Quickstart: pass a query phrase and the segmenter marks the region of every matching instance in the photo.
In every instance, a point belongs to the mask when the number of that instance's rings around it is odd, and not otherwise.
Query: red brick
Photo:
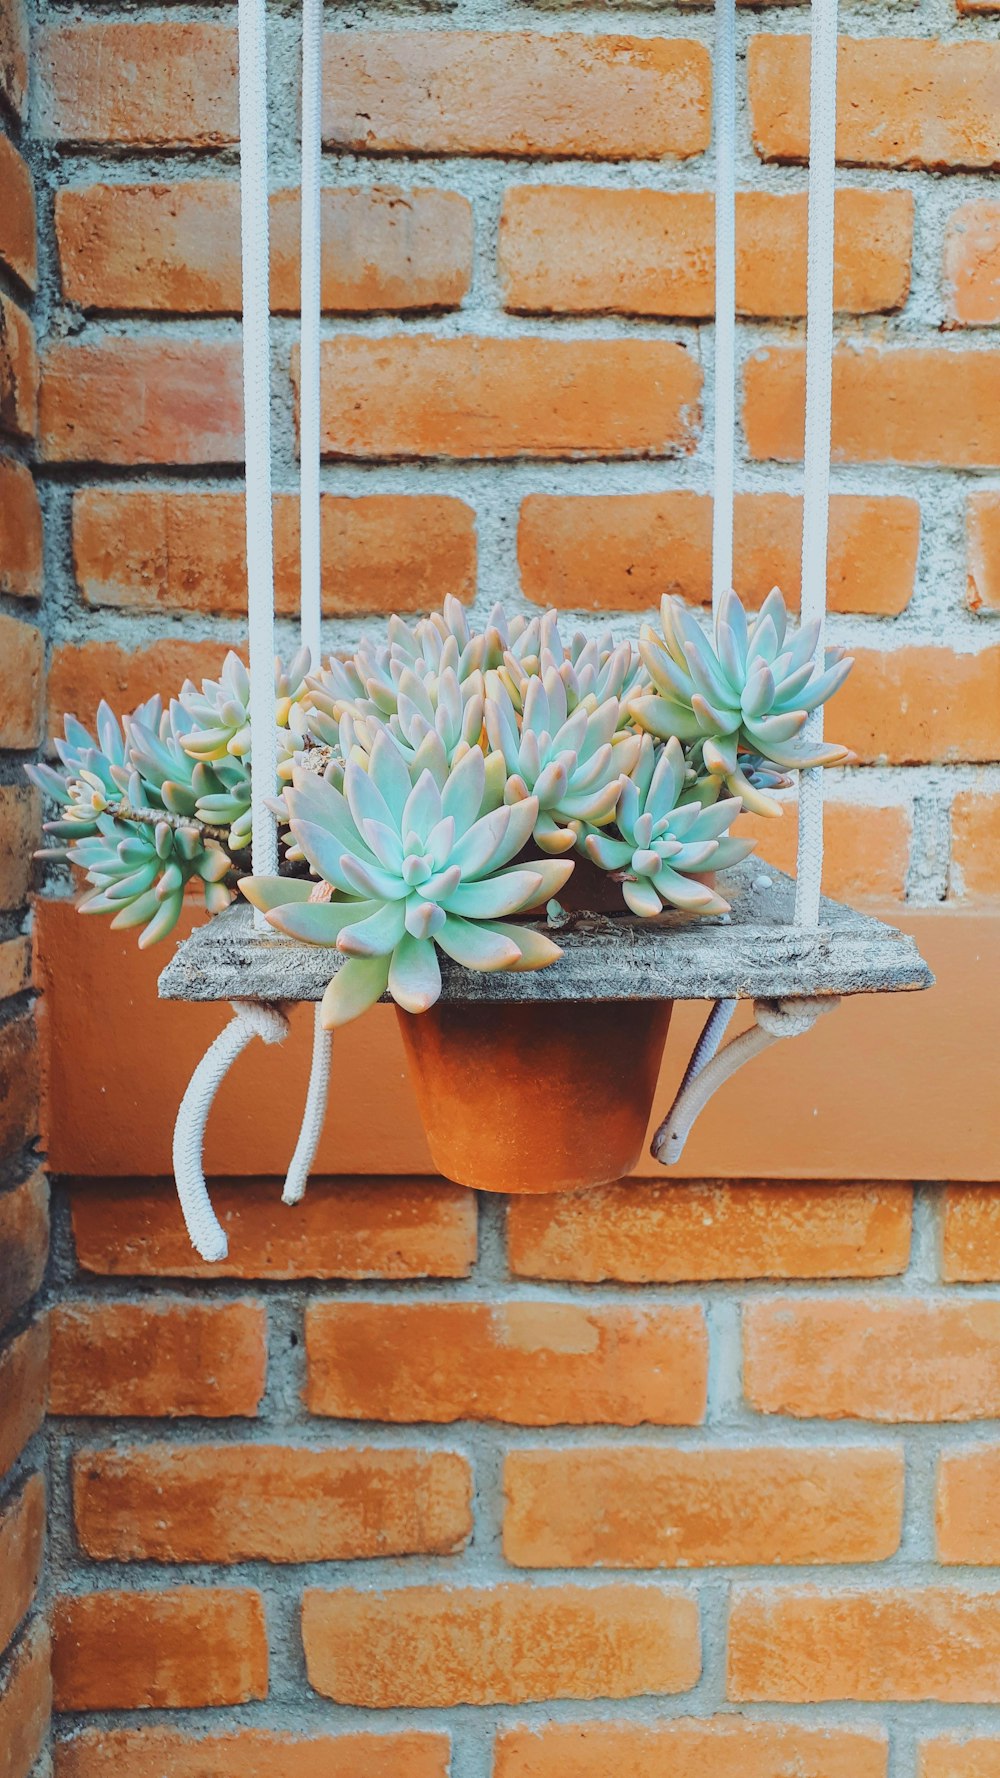
[[[41,452],[46,461],[113,464],[185,464],[240,463],[243,459],[241,351],[238,341],[109,337],[95,344],[58,342],[46,352],[41,389]]]
[[[0,942],[0,1001],[11,997],[31,985],[31,957],[30,942],[25,935]]]
[[[796,1450],[780,1448],[682,1451],[662,1448],[521,1450],[507,1454],[504,1467],[504,1553],[508,1561],[522,1568],[677,1568],[739,1565],[879,1562],[896,1553],[901,1531],[904,1477],[902,1452],[870,1449]]]
[[[512,339],[462,337],[440,339],[425,335],[385,338],[343,335],[322,343],[323,454],[349,458],[633,457],[675,455],[693,450],[700,418],[701,373],[692,355],[673,341]]]
[[[1000,1414],[1000,1303],[985,1301],[947,1302],[903,1299],[831,1301],[757,1301],[744,1309],[744,1385],[749,1405],[763,1413],[835,1419],[865,1419],[889,1422],[928,1422],[993,1418]]]
[[[0,99],[16,117],[20,117],[24,109],[27,95],[29,38],[28,22],[23,0],[0,0]]]
[[[256,1415],[263,1392],[266,1367],[266,1313],[262,1306],[250,1302],[202,1303],[146,1299],[138,1303],[114,1301],[60,1303],[52,1311],[52,1376],[50,1411],[55,1414],[152,1417]]]
[[[44,1275],[48,1249],[49,1224],[48,1209],[49,1198],[48,1181],[40,1168],[24,1183],[0,1195],[0,1251],[3,1255],[3,1266],[0,1270],[0,1328],[27,1303],[41,1284]]]
[[[1000,127],[995,92],[1000,70],[1000,44],[983,41],[952,42],[895,35],[881,38],[841,38],[839,55],[837,153],[840,163],[874,166],[990,170],[1000,165]],[[752,39],[748,51],[748,81],[754,143],[759,155],[768,160],[803,160],[808,154],[809,35],[787,36],[760,35]]]
[[[1000,1185],[949,1184],[946,1191],[942,1260],[942,1277],[949,1282],[991,1282],[1000,1279]]]
[[[0,1749],[3,1753],[3,1778],[28,1778],[48,1739],[52,1702],[48,1629],[37,1620],[21,1642],[5,1674],[0,1673]]]
[[[64,296],[87,310],[239,314],[242,308],[239,189],[233,181],[203,179],[172,184],[99,184],[57,192],[55,215]],[[322,191],[322,304],[328,312],[433,310],[459,307],[469,288],[472,257],[472,212],[466,197],[430,189],[410,190],[388,185]],[[271,202],[271,300],[274,310],[296,313],[299,307],[299,196],[291,190],[274,193]]]
[[[61,733],[64,714],[71,713],[92,729],[99,701],[104,697],[115,711],[128,711],[156,693],[169,697],[176,694],[187,676],[196,681],[219,672],[228,646],[223,640],[199,641],[167,639],[146,645],[129,647],[111,642],[57,645],[52,655],[47,683],[50,733]]]
[[[176,1586],[171,1591],[101,1592],[56,1598],[53,1608],[53,1674],[56,1709],[67,1711],[161,1708],[189,1708],[242,1703],[267,1696],[268,1652],[262,1597],[254,1590]]]
[[[497,1743],[493,1778],[640,1778],[800,1778],[887,1778],[887,1742],[884,1732],[747,1721],[736,1715],[698,1720],[682,1719],[651,1724],[596,1722],[516,1728],[500,1733]]]
[[[103,1560],[228,1563],[249,1560],[276,1562],[338,1561],[414,1554],[447,1555],[460,1549],[471,1534],[471,1473],[466,1459],[452,1453],[409,1450],[313,1450],[275,1445],[160,1445],[128,1450],[82,1451],[73,1459],[74,1514],[78,1537],[85,1554]]]
[[[949,219],[944,251],[944,275],[948,316],[954,323],[965,325],[983,325],[1000,321],[1000,204],[983,200],[970,200],[957,208]]]
[[[998,861],[1000,857],[1000,795],[969,790],[957,793],[952,802],[952,845],[948,887],[949,898],[977,902],[994,902],[1000,892]]]
[[[625,495],[528,495],[521,504],[518,533],[518,555],[523,592],[534,603],[571,610],[647,611],[668,591],[707,607],[711,599],[712,496],[674,489],[665,493]],[[919,504],[908,497],[834,495],[832,499],[828,591],[830,610],[892,616],[905,609],[912,595],[920,538]],[[801,498],[790,494],[739,494],[735,503],[735,585],[742,598],[756,606],[777,583],[794,607],[800,592]]]
[[[32,787],[14,784],[0,787],[0,910],[7,911],[20,907],[26,898],[31,879],[31,851],[39,842],[41,813],[39,793]],[[5,632],[0,624],[0,637]]]
[[[245,506],[243,494],[173,492],[155,489],[89,488],[74,495],[73,536],[75,570],[85,601],[96,606],[245,614],[247,601]],[[442,495],[344,497],[327,494],[321,498],[323,605],[326,616],[419,611],[438,605],[445,590],[470,604],[475,594],[476,543],[474,510],[463,501]],[[298,496],[281,494],[274,501],[275,603],[280,615],[298,615],[300,594]]]
[[[44,641],[39,628],[0,612],[0,685],[3,691],[0,706],[0,746],[19,751],[32,751],[40,744],[44,731]]]
[[[306,1310],[306,1344],[309,1368],[307,1400],[311,1412],[339,1418],[399,1422],[471,1419],[530,1425],[577,1424],[697,1424],[704,1415],[707,1347],[701,1308],[592,1308],[566,1303],[524,1301],[492,1306],[477,1303],[411,1304],[311,1303]]]
[[[33,326],[27,314],[9,298],[0,291],[0,432],[23,438],[34,438],[38,427],[38,393],[39,373]]]
[[[0,592],[16,597],[39,599],[42,593],[43,547],[41,510],[33,478],[28,466],[0,455]]]
[[[561,1698],[617,1698],[683,1691],[695,1684],[701,1671],[697,1603],[688,1595],[650,1586],[615,1584],[595,1589],[569,1585],[546,1587],[511,1584],[482,1589],[431,1586],[373,1593],[307,1589],[303,1597],[302,1628],[309,1682],[315,1690],[337,1702],[369,1708],[450,1707],[460,1704],[520,1703]]]
[[[833,459],[843,462],[880,462],[978,468],[1000,466],[1000,351],[975,351],[937,347],[863,348],[848,344],[834,353]],[[745,368],[743,417],[751,457],[795,461],[802,457],[804,401],[804,353],[799,347],[766,347],[756,351]]]
[[[912,834],[910,810],[900,807],[879,807],[835,801],[827,794],[824,810],[824,893],[845,901],[881,903],[904,900]],[[739,818],[737,832],[756,839],[755,858],[791,874],[795,873],[798,835],[797,802],[785,801],[782,819],[745,815]],[[836,710],[831,719],[834,729],[838,727]]]
[[[513,187],[505,193],[500,223],[499,264],[505,307],[517,312],[599,313],[710,318],[714,315],[714,203],[709,193],[603,189],[562,186]],[[908,294],[914,200],[911,193],[846,190],[838,194],[837,308],[853,314],[901,308]],[[737,302],[743,314],[763,317],[805,314],[807,194],[742,193],[737,198]]]
[[[919,1750],[918,1778],[1000,1778],[1000,1741],[983,1738],[967,1740],[944,1738],[938,1740],[924,1742]],[[960,0],[960,11],[986,10],[968,4],[962,5]]]
[[[949,1588],[837,1592],[736,1589],[730,1612],[727,1698],[735,1702],[762,1700],[801,1703],[839,1700],[967,1703],[1000,1701],[1000,1595]]]
[[[509,1264],[514,1275],[566,1281],[651,1283],[738,1278],[879,1277],[904,1271],[910,1249],[911,1188],[852,1184],[689,1181],[676,1185],[629,1181],[580,1194],[512,1200],[507,1217]]]
[[[7,138],[0,134],[0,187],[4,192],[4,206],[0,218],[0,259],[15,276],[32,291],[37,286],[37,260],[34,192],[30,172],[23,158]]]
[[[538,33],[397,29],[330,33],[326,36],[324,74],[324,136],[328,146],[367,152],[393,152],[564,156],[600,159],[684,157],[704,152],[710,140],[710,64],[706,49],[691,40],[566,32],[550,36]]]
[[[0,1351],[0,1400],[4,1405],[4,1412],[0,1417],[0,1477],[8,1471],[21,1454],[28,1441],[41,1427],[45,1415],[48,1374],[49,1345],[47,1320],[38,1320]]]
[[[142,1730],[126,1729],[109,1730],[87,1729],[55,1745],[56,1778],[162,1778],[167,1771],[171,1778],[283,1778],[449,1778],[449,1742],[445,1735],[416,1731],[390,1735],[358,1734],[300,1737],[264,1730],[241,1730],[196,1738],[168,1726]]]
[[[229,1258],[208,1265],[192,1250],[171,1183],[79,1181],[71,1193],[72,1219],[78,1264],[83,1270],[102,1275],[292,1279],[307,1278],[391,1279],[467,1277],[477,1253],[476,1201],[472,1193],[441,1179],[354,1178],[311,1179],[307,1195],[292,1217],[280,1200],[280,1182],[245,1180],[211,1183],[212,1206],[229,1236]]]
[[[37,1137],[39,1116],[39,1086],[37,1028],[31,1014],[8,1021],[0,1027],[0,1156],[6,1158]]]
[[[45,1485],[41,1474],[35,1473],[29,1477],[19,1494],[0,1511],[0,1652],[6,1647],[33,1603],[40,1576],[44,1552],[46,1516],[45,1507]]]
[[[967,559],[968,565],[967,602],[972,610],[1000,611],[1000,494],[985,489],[969,495],[967,505]]]
[[[69,23],[41,31],[35,50],[40,92],[33,125],[43,139],[94,144],[114,143],[137,147],[216,147],[238,140],[238,92],[236,31],[227,25],[166,21],[154,22]]]
[[[938,1461],[936,1500],[936,1556],[940,1564],[994,1566],[1000,1561],[1000,1449],[996,1445],[981,1448],[942,1452]]]
[[[954,653],[946,648],[914,646],[885,650],[857,649],[854,668],[832,707],[827,730],[850,746],[863,763],[921,764],[995,761],[1000,751],[1000,647],[989,647],[975,653]]]

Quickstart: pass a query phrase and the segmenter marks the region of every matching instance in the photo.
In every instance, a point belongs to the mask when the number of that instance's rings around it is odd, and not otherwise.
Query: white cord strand
[[[327,1102],[332,1052],[332,1033],[323,1028],[320,1005],[315,1006],[311,1065],[306,1100],[299,1137],[286,1179],[282,1199],[285,1204],[295,1205],[303,1198],[324,1122]]]
[[[803,623],[816,620],[821,624],[817,658],[823,659],[823,629],[826,609],[834,332],[835,211],[838,18],[837,0],[813,0],[811,35],[809,201],[808,224],[806,372],[801,615]],[[823,859],[823,768],[811,768],[800,774],[795,925],[809,927],[818,926]],[[803,735],[813,742],[823,738],[823,713],[820,707],[809,716]]]
[[[803,1034],[811,1028],[818,1018],[840,1004],[836,996],[825,998],[798,997],[776,1002],[759,1001],[754,1003],[755,1023],[730,1041],[691,1078],[686,1076],[670,1110],[653,1139],[651,1152],[663,1165],[673,1165],[679,1160],[695,1122],[714,1094],[742,1066],[763,1052],[779,1039]]]
[[[299,404],[300,455],[300,539],[301,561],[300,622],[302,644],[310,649],[314,669],[321,663],[321,633],[320,356],[322,209],[321,181],[323,0],[303,0],[302,36],[301,246],[300,285],[301,297]]]
[[[715,289],[712,593],[713,611],[717,612],[721,598],[733,585],[736,400],[736,292],[735,195],[736,132],[736,0],[716,0],[715,19]]]
[[[802,622],[820,622],[819,654],[822,659],[826,595],[831,439],[834,291],[834,225],[836,153],[837,0],[813,0],[812,17],[805,440],[802,557]],[[725,137],[734,101],[735,40],[734,0],[716,0],[716,317],[713,554],[713,608],[729,584],[732,570],[733,454],[735,447],[735,401],[727,412],[725,402],[733,390],[735,346],[724,325],[732,319],[735,337],[735,253],[730,264],[728,225],[735,202],[735,141]],[[717,1001],[706,1022],[669,1113],[653,1139],[650,1152],[666,1166],[677,1162],[695,1121],[716,1090],[742,1065],[781,1038],[805,1031],[838,1000],[799,998],[775,1003],[755,1002],[755,1024],[719,1049],[736,1003]],[[822,768],[801,773],[795,925],[818,926],[823,854],[823,803]],[[822,739],[822,710],[811,714],[805,732],[810,739]]]
[[[267,72],[265,0],[238,0],[240,132],[240,169],[243,299],[243,353],[250,690],[252,855],[254,874],[274,875],[278,867],[277,826],[267,801],[275,794],[277,770],[273,677],[274,661],[274,624],[270,404],[268,169],[267,164]],[[263,916],[255,912],[255,926],[264,927]]]
[[[177,1192],[189,1236],[200,1257],[213,1263],[227,1257],[228,1239],[213,1211],[206,1186],[203,1165],[204,1138],[208,1117],[220,1084],[233,1063],[256,1034],[267,1043],[281,1042],[287,1033],[287,1020],[282,1010],[256,1002],[233,1001],[233,1017],[206,1052],[196,1068],[179,1107],[173,1135],[172,1159]]]

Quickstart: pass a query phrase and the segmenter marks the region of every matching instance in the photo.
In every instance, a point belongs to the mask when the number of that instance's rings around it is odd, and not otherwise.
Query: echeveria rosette
[[[803,733],[810,712],[822,705],[842,684],[854,662],[837,649],[828,650],[822,667],[814,660],[819,626],[809,623],[789,638],[787,610],[779,590],[773,589],[755,619],[748,619],[740,600],[732,591],[719,603],[713,643],[679,598],[665,597],[661,604],[662,637],[645,627],[639,644],[642,661],[653,683],[653,693],[631,698],[628,709],[639,726],[656,736],[700,744],[705,770],[725,781],[747,808],[762,813],[780,813],[780,806],[765,794],[742,769],[741,755],[753,755],[760,768],[798,769],[844,763],[850,756],[847,747],[805,740]]]
[[[98,831],[68,848],[69,860],[84,870],[92,889],[80,901],[81,913],[111,912],[113,928],[144,927],[137,943],[143,949],[169,934],[179,918],[187,884],[197,881],[202,889],[205,907],[213,915],[229,905],[233,896],[225,881],[232,864],[225,851],[205,839],[197,825],[175,827],[165,820],[155,825],[127,822],[104,815],[98,819]]]
[[[401,695],[426,713],[426,704],[437,705],[437,684],[443,675],[450,675],[463,689],[469,680],[480,679],[476,688],[481,693],[480,670],[486,648],[486,638],[470,630],[464,608],[454,596],[447,596],[442,611],[411,625],[395,615],[389,620],[387,644],[366,643],[350,658],[333,657],[308,681],[308,702],[319,713],[319,728],[325,718],[337,724],[346,712],[358,719],[369,717],[384,722],[398,715]],[[413,680],[423,685],[425,697],[413,700]]]
[[[162,702],[158,696],[139,706],[132,718],[124,720],[124,729],[103,699],[97,710],[96,738],[72,715],[64,717],[64,736],[55,739],[54,746],[61,765],[30,764],[25,767],[26,775],[56,803],[59,814],[44,824],[44,831],[57,841],[76,841],[96,833],[109,804],[117,803],[126,793],[132,772],[127,745],[127,727],[131,719],[158,726],[162,713]],[[48,849],[42,856],[64,857],[65,847]]]
[[[541,931],[507,924],[509,918],[556,895],[572,871],[572,861],[544,860],[526,867],[511,866],[530,838],[537,814],[535,799],[481,813],[486,792],[486,765],[480,749],[471,749],[452,770],[442,791],[427,770],[413,784],[406,762],[390,735],[382,731],[375,739],[366,769],[354,759],[345,765],[343,793],[323,777],[298,770],[285,796],[294,843],[334,894],[328,901],[312,900],[310,885],[279,878],[245,878],[240,888],[281,932],[309,943],[337,947],[348,959],[328,985],[323,1001],[322,1020],[329,1029],[355,1018],[387,992],[405,1010],[418,1014],[437,1002],[441,987],[438,948],[467,968],[486,971],[545,967],[562,953]]]
[[[730,837],[728,830],[743,806],[739,797],[704,804],[693,788],[683,748],[676,737],[661,745],[648,736],[643,737],[639,758],[620,792],[613,831],[585,836],[584,847],[588,856],[604,870],[621,876],[623,897],[632,912],[641,917],[656,917],[666,905],[696,914],[723,914],[730,904],[699,877],[737,864],[753,850],[753,840]]]
[[[204,679],[199,689],[189,680],[182,688],[179,701],[190,720],[183,741],[184,748],[193,758],[208,762],[248,758],[250,751],[250,680],[248,670],[238,655],[230,650],[226,657],[218,680]],[[308,695],[307,677],[310,661],[309,650],[300,648],[286,668],[280,658],[274,662],[276,723],[279,728],[287,728],[291,709]]]
[[[506,650],[498,675],[519,714],[532,679],[555,671],[565,687],[567,711],[571,714],[583,703],[593,711],[612,697],[619,701],[618,728],[632,727],[624,701],[648,688],[639,655],[631,642],[615,643],[610,631],[600,638],[588,638],[581,632],[575,632],[568,647],[563,643],[558,626],[558,613],[553,609],[534,621],[538,626],[537,653],[519,657],[515,650]]]
[[[556,856],[571,851],[584,827],[602,827],[613,818],[622,783],[638,756],[640,741],[638,735],[618,733],[619,705],[612,697],[593,710],[586,702],[569,715],[565,682],[551,669],[527,682],[522,713],[518,712],[500,675],[488,672],[485,723],[492,755],[502,757],[506,774],[505,802],[511,806],[530,798],[538,806],[533,838],[541,850]]]

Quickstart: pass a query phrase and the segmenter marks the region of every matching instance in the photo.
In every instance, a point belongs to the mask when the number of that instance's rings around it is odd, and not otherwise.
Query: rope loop
[[[173,1166],[179,1201],[192,1245],[204,1260],[217,1263],[228,1255],[228,1240],[211,1204],[204,1175],[204,1141],[208,1118],[220,1085],[233,1064],[255,1036],[270,1046],[284,1041],[289,1029],[287,1006],[248,1000],[233,1000],[232,1017],[198,1063],[180,1104],[173,1134]],[[283,1202],[300,1202],[313,1163],[326,1109],[330,1059],[330,1035],[322,1029],[317,1008],[310,1077],[301,1131],[284,1188]]]
[[[665,1166],[674,1165],[679,1160],[694,1124],[716,1091],[744,1065],[779,1040],[800,1035],[810,1030],[820,1016],[839,1005],[838,997],[803,997],[754,1001],[755,1020],[752,1026],[727,1043],[695,1072],[689,1067],[667,1116],[658,1129],[651,1145],[651,1154]],[[717,1009],[709,1017],[710,1026]]]
[[[758,1000],[754,1002],[755,1023],[775,1039],[803,1035],[810,1029],[822,1013],[829,1010],[838,1003],[837,997],[812,998],[806,996],[777,1000]]]

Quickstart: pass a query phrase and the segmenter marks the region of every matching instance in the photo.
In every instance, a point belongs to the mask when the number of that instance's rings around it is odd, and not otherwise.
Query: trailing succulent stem
[[[282,832],[283,860],[276,878],[247,875],[253,764],[249,674],[237,654],[228,654],[218,679],[186,684],[166,708],[157,696],[120,721],[101,703],[94,737],[72,716],[55,746],[58,762],[26,768],[56,807],[45,829],[56,845],[42,855],[66,857],[86,874],[82,911],[112,913],[114,926],[141,926],[141,946],[167,935],[194,889],[211,915],[228,906],[237,887],[285,934],[341,954],[322,1003],[329,1027],[354,1018],[386,992],[412,1014],[431,1006],[441,992],[440,952],[466,968],[489,971],[546,967],[562,954],[545,931],[522,923],[560,893],[580,855],[613,876],[632,915],[651,919],[669,908],[710,916],[728,910],[714,878],[749,854],[753,843],[731,831],[739,812],[782,813],[771,792],[790,783],[790,770],[847,761],[848,750],[814,738],[808,719],[840,686],[852,663],[834,649],[817,663],[815,626],[790,633],[785,603],[775,590],[751,619],[734,593],[722,601],[711,638],[678,599],[663,599],[660,632],[646,627],[638,644],[576,635],[564,645],[555,612],[508,620],[499,606],[477,632],[456,598],[414,625],[393,617],[383,642],[369,641],[350,658],[332,657],[311,677],[305,652],[274,666],[278,775],[271,804]]]

